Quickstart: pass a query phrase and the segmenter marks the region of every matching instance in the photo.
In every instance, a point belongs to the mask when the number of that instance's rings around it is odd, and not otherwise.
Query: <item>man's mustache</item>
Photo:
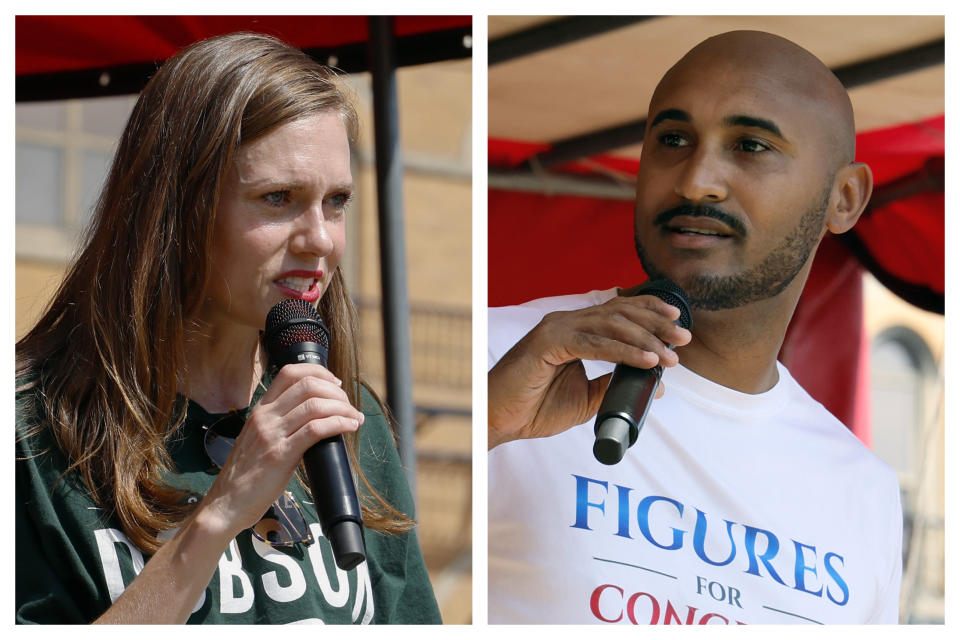
[[[666,225],[677,216],[704,217],[716,219],[729,227],[739,235],[743,237],[748,233],[745,225],[736,217],[717,207],[710,205],[681,205],[662,212],[655,217],[653,224],[658,227]]]

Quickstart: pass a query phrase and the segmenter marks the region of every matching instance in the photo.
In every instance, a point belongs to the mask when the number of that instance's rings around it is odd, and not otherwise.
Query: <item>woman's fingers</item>
[[[364,414],[352,406],[346,393],[329,371],[318,365],[288,365],[282,369],[274,384],[279,380],[282,390],[271,399],[265,394],[264,398],[252,412],[243,431],[254,431],[249,436],[263,442],[288,438],[302,430],[305,426],[312,425],[301,437],[309,438],[311,433],[318,439],[357,429],[364,421]],[[301,375],[298,379],[292,380],[282,374]],[[307,447],[296,447],[300,452]],[[268,391],[275,389],[273,383]]]
[[[346,433],[356,431],[362,423],[356,419],[338,415],[333,415],[322,418],[317,418],[305,423],[296,431],[289,436],[287,440],[292,450],[300,451],[300,457],[312,445],[327,438]]]
[[[300,382],[305,378],[314,378],[331,384],[335,387],[342,387],[342,381],[325,367],[318,364],[304,363],[288,364],[281,368],[275,377],[261,400],[261,403],[271,403],[292,386]]]
[[[267,399],[266,394],[260,404],[264,409],[277,416],[286,416],[297,410],[303,403],[318,399],[334,400],[343,403],[349,404],[348,396],[343,388],[328,378],[318,375],[311,371],[286,387],[282,392],[271,400]],[[311,365],[324,371],[322,367]]]

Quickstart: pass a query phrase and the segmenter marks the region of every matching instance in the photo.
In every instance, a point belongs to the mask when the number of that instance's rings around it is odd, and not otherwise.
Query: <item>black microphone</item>
[[[611,465],[618,463],[623,457],[627,449],[635,443],[653,400],[664,369],[659,365],[649,369],[638,368],[623,364],[617,364],[596,418],[595,431],[594,456],[601,463]],[[646,282],[635,295],[653,295],[678,308],[681,313],[675,324],[689,330],[692,323],[690,308],[685,292],[677,285],[665,278]]]
[[[350,570],[366,559],[362,527],[362,515],[343,438],[339,434],[312,445],[304,454],[304,465],[323,532],[330,541],[337,566],[344,570]],[[326,366],[330,343],[329,333],[313,306],[301,299],[285,299],[271,309],[266,317],[264,340],[271,364],[279,369],[287,364],[309,362]]]

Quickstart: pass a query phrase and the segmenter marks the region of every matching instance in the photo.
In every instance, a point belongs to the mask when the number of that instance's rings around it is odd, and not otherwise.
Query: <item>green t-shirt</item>
[[[397,536],[364,529],[367,560],[346,573],[335,565],[329,542],[323,535],[309,494],[294,477],[288,488],[299,502],[316,542],[278,549],[259,541],[249,529],[238,535],[220,557],[216,571],[187,623],[262,623],[321,622],[329,624],[397,623],[402,624],[440,623],[440,616],[414,531]],[[16,623],[89,623],[101,615],[134,579],[149,559],[128,540],[117,521],[96,507],[76,473],[69,473],[57,482],[67,465],[48,431],[28,441],[18,439],[16,473]],[[358,438],[358,461],[368,480],[390,504],[412,517],[413,503],[390,431],[372,396],[363,388],[360,408],[366,417]],[[169,483],[204,495],[216,478],[216,468],[204,452],[202,425],[210,425],[221,416],[209,414],[191,401],[186,421],[170,444],[170,453],[178,473],[168,479]],[[29,405],[32,391],[17,394],[18,435],[30,419]]]

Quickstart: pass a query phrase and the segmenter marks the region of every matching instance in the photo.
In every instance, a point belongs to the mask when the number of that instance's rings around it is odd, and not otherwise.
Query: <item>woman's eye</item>
[[[271,206],[278,207],[285,205],[289,200],[290,192],[287,190],[279,190],[277,191],[271,192],[264,194],[263,198],[266,203]]]
[[[352,193],[339,193],[330,197],[329,201],[337,210],[341,210],[345,209],[352,199]]]

